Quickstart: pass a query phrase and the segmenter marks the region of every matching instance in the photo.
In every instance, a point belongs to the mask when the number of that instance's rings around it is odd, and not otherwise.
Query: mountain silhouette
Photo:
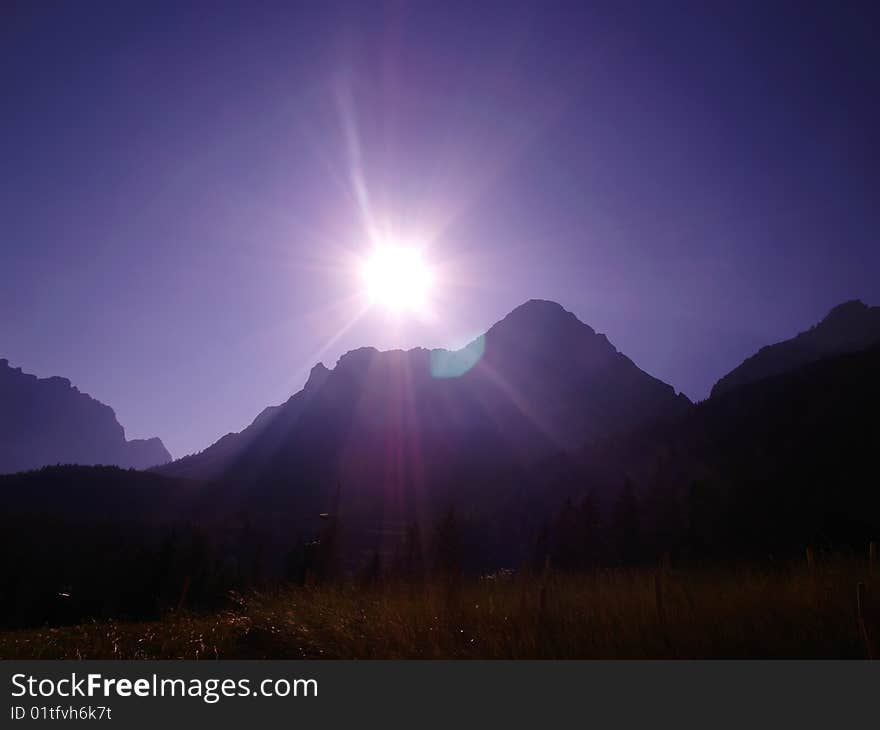
[[[578,455],[579,463],[561,479],[565,487],[576,491],[584,484],[606,499],[627,482],[640,494],[645,527],[663,533],[655,523],[665,515],[678,514],[680,530],[671,544],[655,546],[656,555],[688,544],[695,556],[797,553],[804,545],[861,547],[880,533],[880,496],[873,479],[880,425],[875,415],[880,405],[880,344],[862,350],[828,357],[734,388],[700,403],[676,422],[642,427],[601,445],[585,447]]]
[[[51,464],[101,464],[140,469],[171,461],[171,456],[159,438],[140,440],[126,440],[123,427],[119,424],[112,409],[72,386],[68,379],[60,377],[39,378],[11,367],[6,359],[0,359],[0,443],[0,473],[9,473],[32,469]]]
[[[403,524],[434,513],[451,503],[480,512],[509,497],[542,459],[651,421],[672,418],[690,410],[693,404],[670,386],[642,371],[605,338],[554,302],[530,300],[459,351],[417,349],[382,352],[366,347],[344,354],[332,370],[316,364],[305,387],[280,406],[266,409],[241,433],[227,435],[202,452],[157,469],[162,475],[214,482],[205,509],[220,515],[244,509],[255,521],[276,523],[280,532],[309,529],[318,513],[327,511],[333,494],[342,489],[341,511],[367,531],[393,532]]]
[[[880,534],[880,494],[872,482],[880,427],[873,415],[880,407],[880,345],[817,359],[729,389],[695,405],[638,368],[600,335],[555,303],[534,301],[522,305],[462,350],[380,351],[365,347],[343,355],[332,370],[316,364],[304,388],[281,405],[266,408],[243,432],[227,435],[202,452],[144,472],[66,465],[0,477],[0,594],[16,597],[0,607],[0,623],[22,625],[103,615],[156,616],[180,600],[182,584],[195,605],[217,606],[230,589],[282,580],[304,581],[336,562],[337,570],[357,571],[369,561],[392,565],[406,545],[420,542],[435,568],[444,543],[463,570],[478,572],[505,567],[554,565],[564,570],[619,565],[654,565],[663,554],[694,565],[801,557],[805,547],[858,549]],[[838,343],[843,324],[860,318],[864,305],[846,304],[812,330]],[[111,411],[56,378],[52,386],[86,401],[116,424]],[[57,590],[78,596],[76,605],[59,604]],[[3,366],[5,377],[41,382]]]
[[[795,369],[799,366],[833,355],[862,350],[880,341],[880,307],[870,307],[859,300],[851,300],[837,306],[818,324],[788,340],[764,347],[722,378],[713,386],[710,397],[715,397],[735,387],[767,377]]]
[[[631,428],[636,424],[681,413],[692,405],[670,386],[642,371],[607,340],[558,304],[533,299],[519,307],[459,351],[417,349],[382,352],[368,347],[345,353],[332,371],[319,362],[312,370],[305,387],[282,405],[267,408],[243,432],[227,435],[202,452],[168,464],[160,470],[163,474],[200,479],[278,471],[299,453],[310,462],[318,458],[348,466],[360,476],[364,469],[438,469],[475,450],[484,456],[504,454],[508,460],[523,463]]]

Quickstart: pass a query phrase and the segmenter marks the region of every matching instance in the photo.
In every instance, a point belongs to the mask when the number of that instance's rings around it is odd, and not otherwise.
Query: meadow
[[[619,569],[573,574],[548,569],[537,574],[502,573],[479,578],[445,577],[418,584],[388,581],[351,582],[230,595],[229,608],[214,613],[169,612],[163,620],[150,622],[94,621],[72,626],[12,631],[0,634],[0,658],[165,659],[397,658],[586,659],[745,658],[869,658],[875,655],[880,627],[880,577],[866,559],[853,556],[815,557],[810,553],[798,564],[703,569]]]

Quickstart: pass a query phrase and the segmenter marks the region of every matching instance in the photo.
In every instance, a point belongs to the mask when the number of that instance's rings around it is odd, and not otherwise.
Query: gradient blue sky
[[[316,360],[332,366],[340,354],[355,347],[458,346],[528,298],[557,299],[646,369],[694,398],[705,397],[712,382],[755,349],[808,327],[844,298],[880,303],[880,146],[880,29],[874,4],[736,3],[308,3],[6,2],[0,6],[0,356],[41,376],[60,374],[114,408],[129,437],[161,436],[175,457],[201,448],[298,390]],[[350,323],[358,282],[351,263],[367,246],[359,181],[375,216],[404,235],[431,242],[427,255],[440,271],[435,318],[396,320],[375,310]]]

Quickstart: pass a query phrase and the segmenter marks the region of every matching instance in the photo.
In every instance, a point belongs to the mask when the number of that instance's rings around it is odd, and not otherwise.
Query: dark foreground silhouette
[[[667,565],[646,569],[568,573],[550,568],[536,573],[500,573],[478,578],[437,578],[425,582],[375,581],[288,588],[232,596],[225,610],[208,613],[173,610],[161,622],[133,623],[110,621],[70,627],[0,633],[0,658],[168,659],[395,658],[618,658],[876,658],[880,629],[880,575],[872,574],[865,555],[826,555],[809,553],[796,563],[736,569],[685,569]]]

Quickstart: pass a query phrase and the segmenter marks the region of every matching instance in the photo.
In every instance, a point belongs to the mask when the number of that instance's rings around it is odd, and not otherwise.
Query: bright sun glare
[[[432,283],[431,271],[418,249],[399,245],[382,245],[375,248],[363,265],[362,274],[368,295],[373,303],[381,305],[395,314],[411,312],[417,313],[424,310]]]

